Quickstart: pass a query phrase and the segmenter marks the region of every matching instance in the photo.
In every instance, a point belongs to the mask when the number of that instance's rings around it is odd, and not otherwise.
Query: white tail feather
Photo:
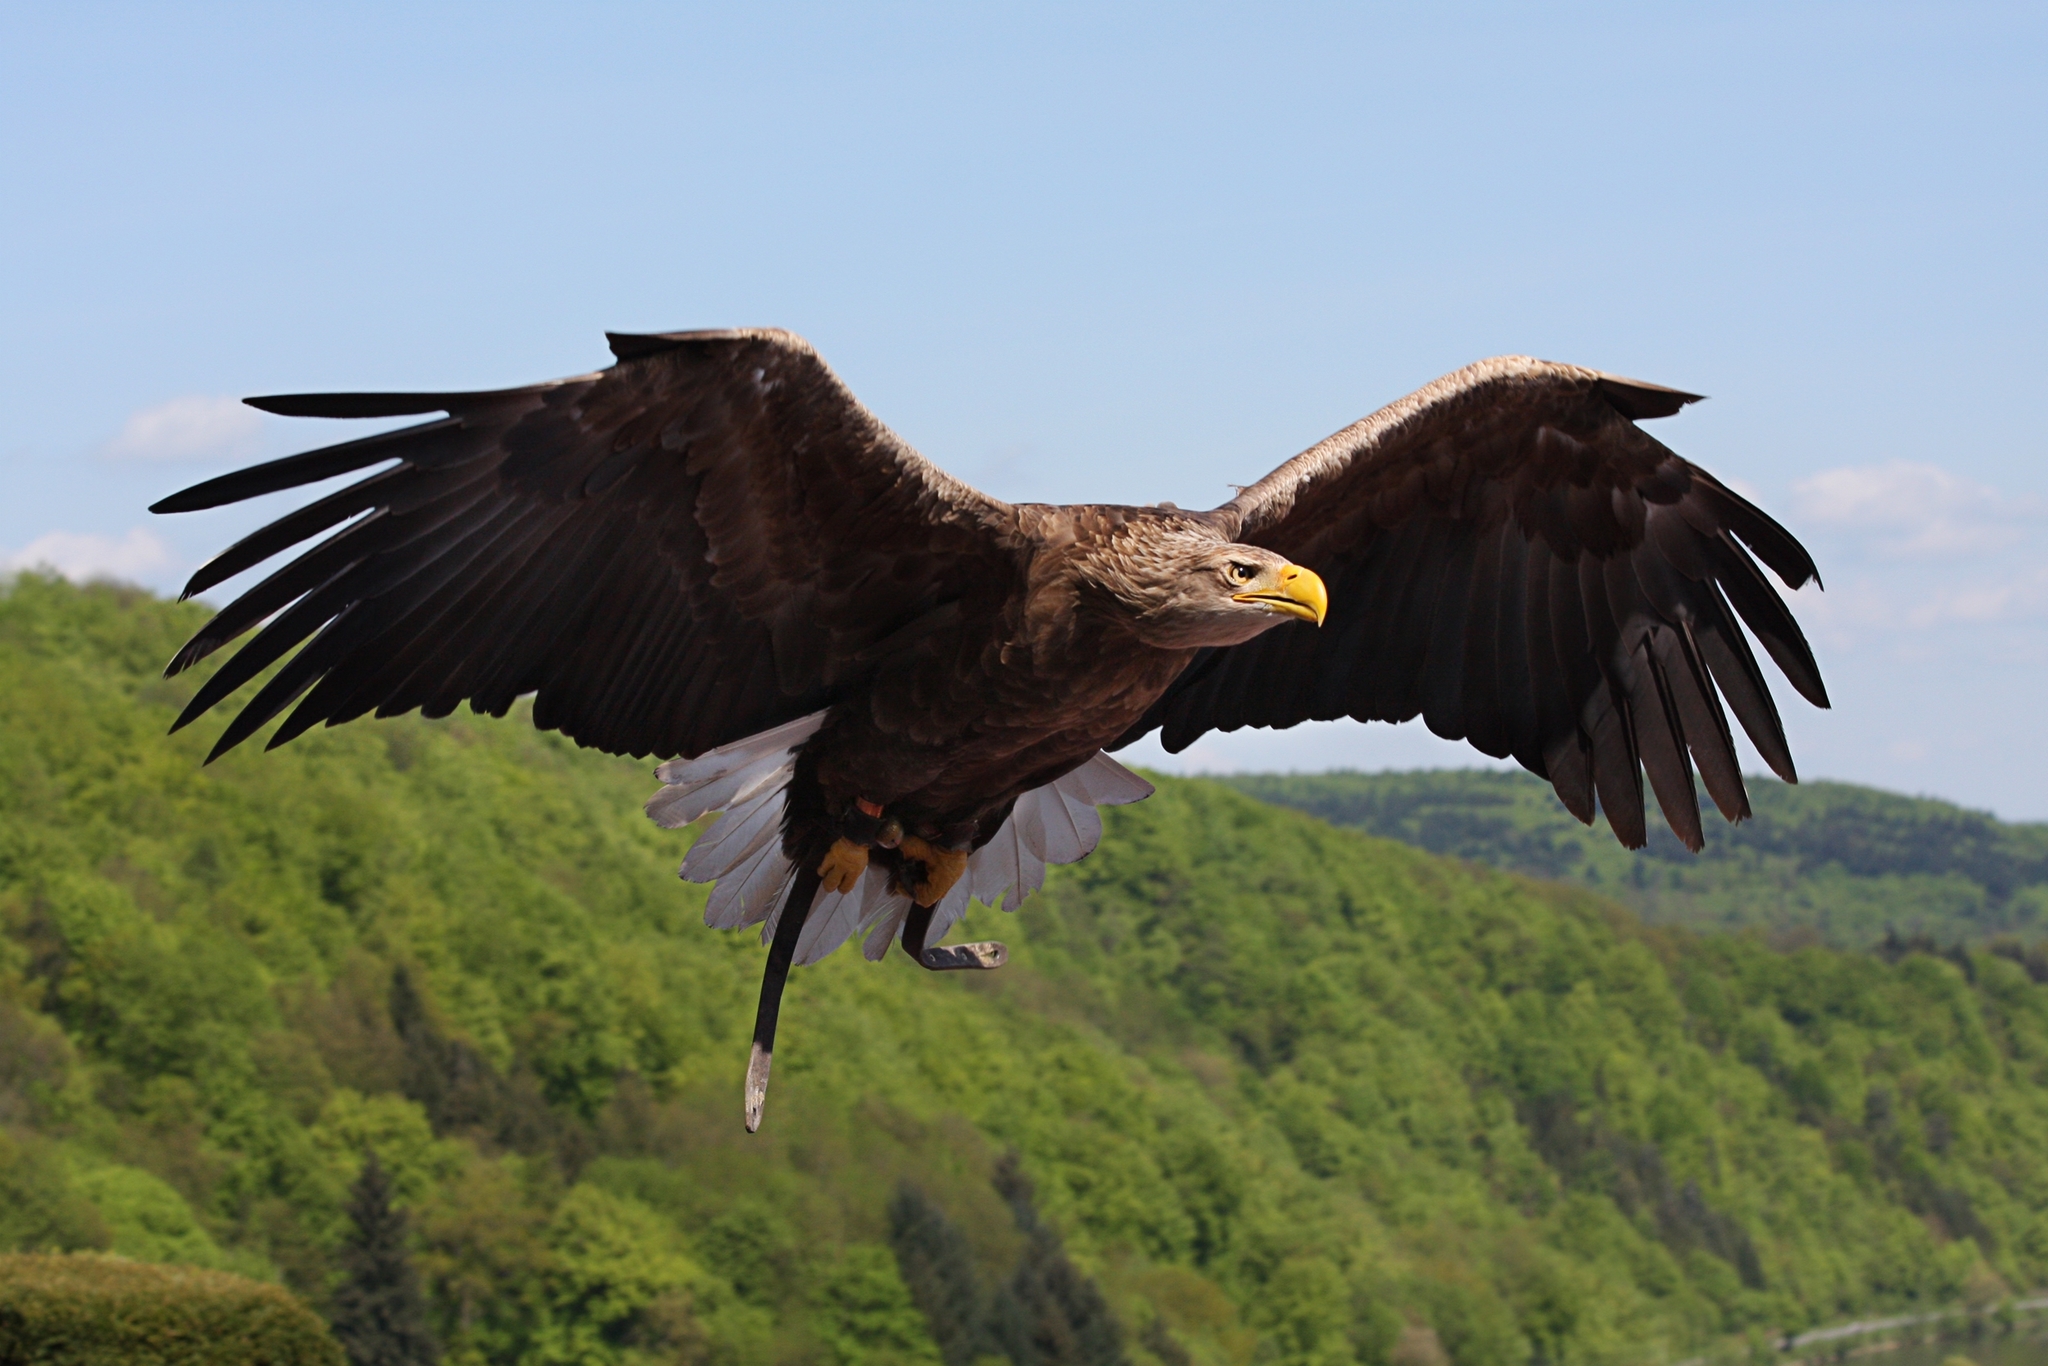
[[[953,925],[966,915],[971,897],[972,878],[963,876],[933,909],[933,916],[927,931],[926,946],[937,945]]]
[[[725,813],[688,851],[678,875],[689,881],[717,883],[706,905],[705,923],[712,928],[739,928],[765,920],[769,934],[794,871],[779,844],[786,788],[794,767],[795,752],[821,726],[825,713],[820,711],[689,759],[672,760],[657,767],[656,775],[665,785],[645,804],[649,816],[665,828],[679,828],[717,810]]]
[[[1077,862],[1093,849],[1096,840],[1085,838],[1065,800],[1054,786],[1050,791],[1028,793],[1026,797],[1037,797],[1047,834],[1047,842],[1042,852],[1046,862],[1064,864]],[[1098,821],[1095,833],[1099,839],[1100,827]]]
[[[769,842],[781,838],[781,792],[770,789],[730,808],[690,847],[681,869],[681,876],[690,881],[713,881],[723,877]]]
[[[1084,857],[1098,846],[1102,832],[1102,822],[1095,806],[1084,800],[1061,791],[1059,798],[1080,845],[1080,857]]]
[[[998,835],[969,859],[969,878],[974,899],[1011,911],[1043,886],[1047,863],[1074,863],[1093,851],[1103,830],[1096,806],[1125,804],[1145,798],[1155,790],[1151,784],[1100,751],[1086,763],[1055,782],[1022,795]]]
[[[1019,798],[1008,821],[1015,826],[1022,850],[1043,862],[1049,842],[1039,795],[1040,789],[1025,794]]]
[[[1095,806],[1130,804],[1147,798],[1157,790],[1151,783],[1122,765],[1105,752],[1098,751],[1090,760],[1053,784],[1059,791]]]
[[[706,926],[717,929],[738,929],[760,921],[772,913],[773,903],[778,901],[793,871],[778,845],[771,844],[757,852],[754,858],[717,882],[708,901],[705,916]]]
[[[908,905],[908,898],[888,891],[888,873],[878,865],[872,865],[852,890],[843,894],[823,894],[815,901],[798,942],[793,961],[795,965],[807,965],[820,960],[836,950],[874,916],[882,903],[893,900]]]
[[[902,930],[910,904],[908,898],[896,897],[885,914],[877,918],[863,940],[862,950],[864,957],[871,961],[879,961],[885,957],[890,947]]]
[[[820,711],[689,759],[673,759],[657,767],[656,776],[666,786],[646,803],[649,816],[667,828],[678,828],[753,795],[764,785],[786,783],[795,752],[822,724],[825,712]]]

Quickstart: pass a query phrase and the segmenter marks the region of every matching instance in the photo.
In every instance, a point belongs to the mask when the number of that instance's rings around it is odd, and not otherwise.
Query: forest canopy
[[[1844,947],[1873,947],[1887,940],[1988,941],[2048,932],[2048,823],[2011,823],[1949,803],[1830,781],[1786,785],[1764,775],[1748,778],[1754,816],[1738,825],[1709,821],[1706,849],[1696,856],[1685,849],[1652,804],[1647,811],[1649,842],[1640,852],[1622,849],[1601,828],[1580,826],[1542,782],[1520,771],[1441,770],[1406,772],[1230,775],[1220,780],[1255,797],[1305,811],[1329,822],[1509,871],[1580,883],[1621,901],[1650,921],[1706,930],[1758,929],[1785,943],[1811,939]]]
[[[955,1357],[1157,1364],[1675,1362],[1737,1337],[1870,1311],[1991,1300],[2048,1282],[2048,1000],[2019,955],[1974,948],[1870,954],[1649,926],[1596,892],[1499,873],[1330,825],[1212,782],[1163,780],[1157,798],[1110,812],[1103,846],[1013,918],[978,909],[959,933],[1010,942],[1010,967],[946,978],[844,952],[793,977],[771,1124],[749,1138],[736,1115],[760,945],[701,927],[704,891],[673,876],[687,839],[642,820],[647,766],[588,754],[513,717],[362,722],[203,766],[205,730],[163,734],[203,673],[164,682],[160,666],[202,613],[134,590],[21,576],[0,599],[0,1234],[6,1249],[93,1249],[274,1279],[327,1312],[341,1272],[350,1188],[373,1152],[405,1216],[436,1331],[451,1362],[955,1362]],[[972,1332],[938,1319],[970,1304]]]

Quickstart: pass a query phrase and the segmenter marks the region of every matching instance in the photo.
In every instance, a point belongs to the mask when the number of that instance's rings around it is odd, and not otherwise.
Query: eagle
[[[860,934],[870,959],[895,943],[930,970],[998,968],[1003,945],[938,943],[973,900],[1014,910],[1055,864],[1083,858],[1101,836],[1098,807],[1144,798],[1152,786],[1109,756],[1153,731],[1175,753],[1206,733],[1332,719],[1408,721],[1535,772],[1582,823],[1601,812],[1623,846],[1645,844],[1644,777],[1676,837],[1696,851],[1704,840],[1693,770],[1726,820],[1750,814],[1727,711],[1782,780],[1797,781],[1781,721],[1744,626],[1807,702],[1829,705],[1811,649],[1761,564],[1792,590],[1818,579],[1811,556],[1776,520],[1641,429],[1700,396],[1577,366],[1511,355],[1467,365],[1315,444],[1217,507],[1007,504],[946,475],[871,414],[802,337],[775,328],[608,335],[614,364],[570,379],[482,392],[302,394],[247,399],[258,410],[291,417],[431,419],[221,475],[155,503],[158,514],[202,510],[372,469],[237,541],[192,575],[186,598],[313,541],[214,614],[168,663],[173,676],[256,630],[199,688],[172,727],[180,729],[283,660],[224,727],[208,763],[286,712],[267,745],[368,714],[446,716],[460,704],[497,717],[529,695],[533,723],[610,754],[663,757],[648,814],[671,828],[723,813],[687,851],[682,876],[714,884],[705,918],[715,928],[761,924],[768,951],[745,1084],[745,1126],[760,1125],[785,975]]]

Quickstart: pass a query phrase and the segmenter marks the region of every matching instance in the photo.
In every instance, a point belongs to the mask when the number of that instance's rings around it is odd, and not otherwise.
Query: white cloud
[[[231,397],[191,394],[130,414],[118,435],[105,448],[106,455],[123,459],[176,461],[241,458],[252,454],[261,438],[263,426],[262,415]]]
[[[1910,624],[1925,627],[1949,624],[1989,624],[2023,619],[2048,613],[2048,566],[1993,582],[1976,582],[1937,592],[1909,611]]]
[[[1812,586],[1791,596],[1795,614],[1815,641],[1840,652],[1880,643],[1889,657],[1900,660],[1954,657],[1958,648],[2006,656],[2039,652],[2039,628],[2048,622],[2048,564],[2019,562],[2009,555],[2003,568],[1970,567],[1970,572],[1909,570],[1903,566],[1882,566],[1837,583],[1824,594]]]
[[[1854,530],[1880,533],[1875,547],[1888,554],[1914,557],[1972,555],[2003,548],[2023,536],[2025,523],[2042,519],[2045,510],[2037,499],[2011,498],[1993,488],[1972,482],[1936,466],[1896,460],[1880,465],[1848,467],[1825,471],[1795,485],[1800,511],[1805,518]]]
[[[98,578],[137,580],[175,568],[176,560],[169,546],[149,530],[138,526],[119,539],[103,535],[54,531],[43,535],[15,554],[0,556],[0,568],[8,572],[31,569],[51,569],[78,583]]]

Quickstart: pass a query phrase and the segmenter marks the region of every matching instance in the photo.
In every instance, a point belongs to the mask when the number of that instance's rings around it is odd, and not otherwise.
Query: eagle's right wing
[[[1332,604],[1322,630],[1287,624],[1237,647],[1203,651],[1121,744],[1159,727],[1165,748],[1177,752],[1209,729],[1292,726],[1308,719],[1423,720],[1436,734],[1518,762],[1551,782],[1569,810],[1590,824],[1596,796],[1618,838],[1631,848],[1644,844],[1643,770],[1674,832],[1695,850],[1703,840],[1692,766],[1729,820],[1750,812],[1721,698],[1725,697],[1766,762],[1786,781],[1797,781],[1777,710],[1737,620],[1747,624],[1803,697],[1823,708],[1828,700],[1808,643],[1752,554],[1794,589],[1818,577],[1806,550],[1770,517],[1641,430],[1634,420],[1671,415],[1696,396],[1576,367],[1512,356],[1479,363],[1445,377],[1290,460],[1214,513],[1234,539],[1275,550],[1323,575]]]

